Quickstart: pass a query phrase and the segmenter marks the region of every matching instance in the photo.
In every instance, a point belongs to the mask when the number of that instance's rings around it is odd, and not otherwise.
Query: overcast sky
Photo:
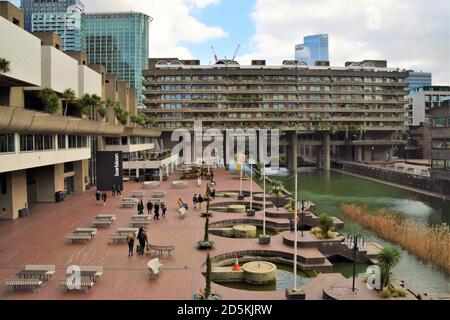
[[[238,44],[242,45],[237,59],[242,63],[247,63],[252,59],[266,59],[269,63],[278,64],[284,59],[294,59],[294,45],[303,41],[303,36],[318,33],[328,33],[330,37],[330,60],[333,65],[342,65],[349,60],[355,61],[367,59],[387,59],[389,66],[433,72],[433,84],[450,85],[450,0],[444,0],[188,0],[84,0],[87,11],[111,11],[126,10],[141,11],[155,18],[151,25],[150,44],[150,57],[160,57],[199,58],[205,65],[213,61],[211,45],[215,46],[219,56],[231,58]]]

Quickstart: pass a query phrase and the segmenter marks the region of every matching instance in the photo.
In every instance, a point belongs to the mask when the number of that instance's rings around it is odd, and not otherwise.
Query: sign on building
[[[123,161],[122,152],[97,152],[96,156],[97,168],[97,189],[101,191],[108,191],[112,190],[113,185],[120,188],[120,190],[123,190]]]

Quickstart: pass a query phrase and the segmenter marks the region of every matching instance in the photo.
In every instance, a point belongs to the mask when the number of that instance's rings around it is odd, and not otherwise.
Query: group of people
[[[95,197],[97,202],[97,206],[100,205],[100,201],[102,201],[104,207],[106,204],[106,203],[108,196],[106,192],[100,192],[98,189],[96,193],[95,192]]]
[[[137,246],[136,251],[139,255],[143,255],[145,252],[146,247],[149,245],[148,237],[144,228],[142,227],[141,227],[138,232],[137,239],[139,243]],[[127,238],[128,248],[128,256],[130,257],[134,255],[134,251],[135,235],[134,233],[130,233]]]
[[[162,201],[158,201],[154,203],[153,203],[149,200],[146,205],[147,209],[147,213],[149,216],[153,214],[154,214],[153,219],[156,220],[160,220],[160,211],[162,214],[162,218],[166,218],[167,207],[165,203]],[[144,215],[144,213],[145,207],[142,198],[139,202],[137,207],[139,216],[140,215]]]
[[[122,192],[120,186],[116,186],[115,183],[112,187],[112,196],[115,197],[116,195],[122,197]]]

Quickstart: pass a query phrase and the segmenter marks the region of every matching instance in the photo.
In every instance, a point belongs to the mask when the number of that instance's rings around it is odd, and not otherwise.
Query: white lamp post
[[[263,235],[259,237],[259,243],[262,244],[270,244],[271,240],[271,238],[270,237],[266,235],[266,175],[265,164],[264,162],[263,171]]]
[[[294,221],[294,235],[295,233],[294,240],[294,291],[297,291],[297,258],[298,242],[297,244],[298,238],[297,225],[298,225],[297,221],[298,207],[298,174],[296,169],[295,171],[295,192]]]

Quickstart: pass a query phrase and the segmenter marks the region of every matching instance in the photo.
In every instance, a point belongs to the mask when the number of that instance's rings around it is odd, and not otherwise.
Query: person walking
[[[141,198],[140,200],[137,207],[138,211],[138,215],[142,215],[144,214],[144,210],[145,208],[143,202],[143,201]]]
[[[127,241],[129,249],[128,255],[129,257],[133,256],[134,244],[135,240],[134,235],[134,233],[130,233],[127,238]]]
[[[197,209],[198,198],[196,193],[193,198],[193,203],[194,209]]]
[[[106,206],[107,197],[108,197],[106,192],[103,192],[102,197],[103,202],[103,206]]]
[[[152,213],[153,207],[153,203],[149,200],[147,203],[147,209],[148,215],[151,215]]]
[[[202,195],[199,195],[198,198],[199,209],[201,210],[202,208],[202,204],[204,201],[204,199]]]
[[[163,201],[161,204],[162,213],[162,217],[165,219],[166,217],[167,207],[165,203]]]
[[[145,251],[145,247],[148,242],[148,238],[143,227],[142,227],[139,229],[138,236],[139,245],[137,249],[138,254],[143,255]]]
[[[116,194],[121,197],[122,197],[122,193],[120,187],[121,186],[116,186]]]
[[[112,189],[112,197],[115,197],[116,195],[117,189],[115,184],[113,184]]]
[[[154,214],[155,212],[154,218],[155,220],[159,220],[159,216],[160,216],[159,212],[160,208],[160,204],[157,202],[156,204],[155,202],[154,209]]]
[[[96,202],[97,200],[96,205],[98,206],[100,203],[101,198],[102,194],[101,195],[100,191],[96,190],[98,191],[95,193]]]

